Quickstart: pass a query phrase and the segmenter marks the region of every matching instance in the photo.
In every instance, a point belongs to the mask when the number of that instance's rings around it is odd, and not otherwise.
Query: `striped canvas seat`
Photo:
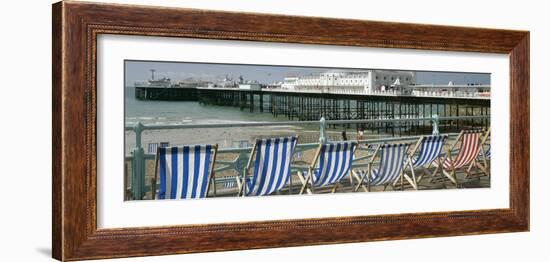
[[[479,130],[464,130],[460,132],[457,138],[450,148],[447,151],[446,157],[439,161],[435,162],[436,169],[432,175],[431,182],[435,182],[449,180],[458,187],[462,187],[462,184],[459,180],[458,172],[462,170],[462,178],[467,179],[475,177],[477,178],[483,175],[490,175],[486,161],[482,153],[481,156],[483,163],[479,163],[480,151],[482,150],[482,146],[487,140],[490,134],[490,127],[487,131]],[[470,172],[475,168],[480,172],[474,173]],[[441,173],[444,180],[442,180],[437,177]],[[455,152],[455,148],[459,148],[455,156]]]
[[[439,163],[440,157],[443,152],[443,148],[447,140],[448,136],[446,135],[433,135],[431,136],[422,136],[418,141],[415,146],[411,156],[410,161],[407,158],[406,164],[410,171],[410,175],[405,172],[404,177],[407,181],[414,189],[418,189],[418,184],[424,177],[424,175],[430,175],[430,172],[428,172],[428,168]],[[414,169],[421,169],[421,175],[417,177]],[[419,154],[415,154],[416,151]],[[403,185],[402,188],[404,190]]]
[[[158,195],[158,199],[191,199],[202,198],[207,197],[210,180],[210,167],[213,163],[213,159],[215,154],[216,145],[195,145],[191,146],[169,147],[158,147],[158,164],[160,180]]]
[[[232,177],[228,177],[223,183],[223,187],[226,188],[232,188],[236,187],[236,180],[235,182],[236,176],[230,176]]]
[[[239,179],[239,176],[233,175],[230,176],[218,177],[218,175],[215,179],[216,186],[217,185],[221,185],[222,189],[228,189],[235,188],[237,187],[237,183],[236,180]]]
[[[246,179],[246,185],[244,195],[249,196],[253,196],[268,195],[279,190],[285,186],[289,180],[290,176],[290,165],[297,139],[296,137],[283,137],[279,138],[257,139],[252,153],[255,155],[253,176]]]
[[[454,169],[458,169],[472,162],[477,156],[479,152],[480,146],[480,136],[483,134],[480,132],[471,131],[473,132],[463,132],[461,140],[461,145],[458,153],[454,160],[450,157],[445,158],[442,164],[442,167],[447,170]]]
[[[353,142],[340,142],[321,145],[317,167],[313,172],[313,185],[317,187],[325,186],[331,184],[333,184],[341,180],[349,171],[351,167],[353,159],[353,153],[358,143]]]
[[[148,154],[156,154],[157,152],[158,146],[159,148],[159,143],[149,143],[148,146]]]
[[[492,158],[491,157],[491,149],[490,144],[484,152],[480,152],[480,155],[485,154],[485,158],[488,159]]]
[[[379,169],[371,169],[370,180],[371,178],[370,185],[382,185],[390,183],[395,181],[400,175],[403,169],[407,152],[409,148],[409,144],[389,144],[380,146],[380,158]]]
[[[471,174],[472,170],[476,167],[481,171],[483,175],[490,175],[489,162],[491,159],[491,147],[490,142],[481,146],[480,145],[480,150],[478,154],[476,159],[471,162],[467,170],[466,169],[467,174]]]
[[[487,143],[482,144],[482,145],[476,159],[473,160],[470,164],[467,170],[466,169],[467,177],[473,177],[479,174],[479,173],[474,175],[472,172],[476,166],[479,171],[481,171],[482,176],[483,175],[490,175],[490,166],[489,162],[491,159],[491,147],[490,142],[484,141]]]
[[[169,146],[169,142],[162,142],[160,143],[149,143],[148,146],[148,154],[156,154],[159,147],[165,147]]]
[[[414,167],[421,167],[431,163],[439,157],[442,152],[443,147],[447,139],[447,135],[435,135],[433,136],[426,136],[422,137],[421,141],[419,154],[413,158],[412,165]]]

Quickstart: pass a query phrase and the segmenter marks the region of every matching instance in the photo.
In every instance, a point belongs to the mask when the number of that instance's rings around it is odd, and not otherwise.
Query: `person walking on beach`
[[[363,140],[364,136],[364,130],[361,128],[359,128],[358,131],[357,140]]]
[[[357,140],[360,141],[364,139],[364,132],[363,128],[358,128],[357,135]],[[360,144],[359,145],[360,147]]]

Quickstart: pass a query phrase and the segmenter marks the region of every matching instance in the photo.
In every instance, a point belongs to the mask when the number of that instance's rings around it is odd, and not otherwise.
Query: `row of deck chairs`
[[[305,171],[296,172],[301,184],[300,194],[313,194],[319,188],[332,187],[332,192],[336,191],[345,177],[349,177],[353,191],[371,191],[371,186],[384,186],[384,191],[389,186],[393,188],[399,184],[403,190],[405,183],[418,190],[418,184],[424,177],[445,179],[459,186],[457,171],[463,171],[467,177],[473,175],[472,169],[478,169],[478,175],[490,175],[488,168],[489,148],[486,152],[483,148],[491,131],[471,130],[461,132],[445,153],[444,146],[448,139],[447,135],[423,136],[415,143],[381,144],[376,146],[368,161],[366,169],[353,169],[352,165],[359,142],[351,141],[334,142],[319,145],[312,162]],[[213,173],[217,150],[217,145],[196,145],[192,146],[160,147],[157,151],[155,165],[155,174],[152,184],[153,199],[184,199],[203,198],[209,196],[209,187],[216,182]],[[296,137],[256,139],[242,176],[233,176],[235,180],[223,183],[237,186],[239,196],[259,196],[273,194],[292,182],[291,175],[291,164],[298,138]]]

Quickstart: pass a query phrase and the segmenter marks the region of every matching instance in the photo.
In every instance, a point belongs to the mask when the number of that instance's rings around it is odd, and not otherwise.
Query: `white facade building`
[[[246,83],[244,84],[239,84],[239,89],[246,90],[261,90],[261,85],[258,83]]]
[[[314,74],[305,76],[293,77],[286,77],[282,83],[281,88],[290,90],[303,91],[322,91],[333,92],[356,93],[370,93],[378,91],[382,91],[400,88],[398,89],[406,88],[411,84],[415,84],[415,73],[406,71],[372,70],[363,70],[361,71],[329,71],[318,74]]]
[[[438,84],[429,84],[417,85],[411,86],[412,93],[410,94],[417,96],[433,96],[456,97],[481,97],[490,98],[490,85],[486,84],[478,84],[456,85],[452,82],[448,82],[450,83],[446,85]]]

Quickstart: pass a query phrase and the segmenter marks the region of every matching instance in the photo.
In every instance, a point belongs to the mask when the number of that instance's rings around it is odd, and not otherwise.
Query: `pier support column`
[[[253,112],[254,110],[254,95],[251,91],[251,93],[249,93],[250,100],[249,102],[250,112]]]
[[[260,93],[259,96],[259,104],[260,102],[259,106],[260,112],[263,112],[263,104],[264,106],[263,97],[263,93]]]
[[[239,98],[239,107],[241,111],[244,109],[246,101],[246,97],[244,93],[241,92],[240,91],[238,96]]]

